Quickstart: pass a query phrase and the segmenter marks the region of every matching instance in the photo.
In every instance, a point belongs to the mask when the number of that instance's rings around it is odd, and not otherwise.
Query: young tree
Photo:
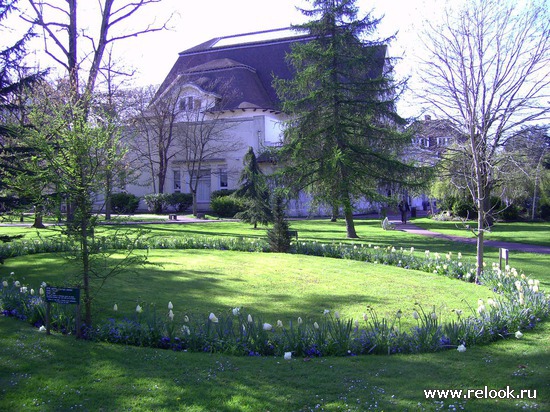
[[[68,197],[68,203],[71,207],[70,221],[67,226],[67,233],[79,243],[78,260],[81,264],[81,286],[84,291],[85,320],[87,325],[91,325],[91,301],[90,278],[92,274],[90,259],[92,248],[91,236],[96,222],[92,212],[93,199],[97,191],[101,167],[105,167],[104,159],[113,162],[119,156],[112,139],[113,134],[109,127],[100,127],[93,111],[93,102],[98,75],[103,68],[105,52],[108,46],[116,42],[145,33],[164,29],[164,25],[157,27],[146,25],[142,28],[128,29],[127,23],[146,8],[162,0],[99,0],[97,4],[99,27],[79,27],[77,16],[80,9],[76,0],[28,0],[34,15],[23,18],[42,29],[44,34],[45,52],[67,72],[66,90],[58,100],[45,99],[44,111],[33,116],[36,124],[31,134],[33,144],[40,148],[39,155],[46,162],[45,166],[59,176],[59,183]],[[120,29],[124,22],[126,29]]]
[[[421,177],[417,169],[401,161],[398,155],[402,147],[410,142],[410,138],[396,129],[407,122],[395,112],[395,103],[405,85],[392,78],[392,64],[386,56],[386,46],[391,39],[365,40],[373,36],[380,21],[369,14],[359,19],[355,0],[311,0],[314,9],[301,11],[306,15],[318,19],[296,27],[312,35],[311,41],[296,43],[288,59],[296,72],[292,80],[277,80],[275,84],[282,103],[282,109],[289,115],[281,157],[285,165],[284,171],[293,187],[308,189],[315,199],[320,196],[334,208],[342,206],[349,238],[357,238],[353,217],[354,199],[362,196],[374,201],[380,197],[378,190],[379,184],[391,182],[413,184],[412,173],[416,173],[414,181],[419,182]]]
[[[243,199],[245,204],[245,210],[241,212],[237,213],[236,217],[246,222],[254,225],[255,230],[258,224],[267,226],[272,219],[269,201],[269,194],[266,180],[257,163],[257,159],[251,146],[244,158],[243,163],[244,167],[239,180],[239,187],[234,195]]]
[[[452,122],[467,138],[461,150],[470,161],[468,187],[475,202],[478,214],[477,231],[477,277],[483,271],[484,232],[492,223],[489,217],[491,192],[497,183],[495,169],[502,158],[499,153],[509,137],[514,135],[520,128],[538,120],[547,119],[550,108],[548,101],[550,78],[550,19],[544,3],[536,0],[521,3],[493,0],[472,0],[456,11],[447,11],[441,25],[429,25],[424,35],[427,52],[421,74],[424,90],[422,97],[424,101]]]
[[[283,195],[280,191],[276,191],[272,198],[273,228],[268,230],[268,242],[272,252],[286,253],[290,250],[291,238],[289,230],[289,225],[285,218],[284,209],[284,199]]]

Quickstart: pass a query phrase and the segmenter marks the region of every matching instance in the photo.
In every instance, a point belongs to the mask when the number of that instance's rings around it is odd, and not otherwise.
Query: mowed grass
[[[26,324],[0,317],[0,411],[67,411],[71,410],[108,411],[178,411],[207,412],[264,411],[281,412],[304,411],[446,411],[451,410],[511,412],[521,410],[550,410],[550,328],[547,322],[520,340],[504,340],[488,345],[469,348],[463,353],[453,350],[430,354],[410,355],[315,358],[310,360],[263,357],[238,357],[182,352],[78,341],[71,337],[57,335],[45,336]],[[484,389],[485,385],[490,390],[512,389],[517,396],[520,390],[528,390],[532,399],[426,399],[424,389]]]
[[[550,222],[517,222],[503,223],[497,222],[485,236],[486,240],[521,243],[545,246],[550,246]],[[412,220],[414,224],[431,231],[437,232],[449,235],[471,238],[475,237],[471,231],[465,228],[461,222],[443,221],[437,221],[427,218],[419,218]],[[471,221],[466,223],[472,228],[477,228],[477,222]]]
[[[305,411],[316,410],[385,411],[450,410],[485,411],[550,410],[550,324],[546,321],[519,340],[513,338],[486,345],[469,348],[463,353],[452,350],[432,354],[284,360],[270,357],[256,358],[177,352],[78,341],[70,336],[46,336],[24,323],[0,317],[0,411],[117,410],[148,411]],[[287,255],[206,251],[181,251],[166,250],[151,252],[151,260],[164,266],[149,266],[111,279],[97,297],[94,316],[99,319],[112,316],[112,305],[118,302],[120,315],[127,310],[132,313],[138,300],[156,304],[162,311],[171,299],[177,317],[188,311],[201,314],[241,306],[268,321],[321,316],[323,309],[340,310],[344,316],[356,317],[368,303],[384,314],[393,315],[397,309],[405,310],[409,323],[413,305],[417,300],[427,307],[433,303],[442,312],[458,305],[466,305],[492,294],[485,288],[404,269],[334,259]],[[359,220],[357,224],[361,242],[415,249],[420,255],[426,250],[443,253],[461,251],[466,259],[472,259],[476,250],[472,246],[417,236],[398,231],[382,231],[378,220]],[[25,283],[64,279],[74,273],[57,255],[38,255],[8,259],[0,269],[2,279],[12,271]],[[231,222],[212,222],[189,225],[142,225],[158,236],[226,236],[265,237],[265,230],[253,230],[247,225]],[[531,390],[531,399],[430,399],[424,397],[424,389],[482,389],[486,386],[490,389]],[[346,242],[343,222],[297,221],[291,225],[299,231],[300,239]],[[511,252],[511,264],[541,281],[542,289],[550,290],[550,256]],[[487,260],[497,261],[497,251],[488,247]],[[105,234],[116,228],[104,227]]]
[[[450,310],[460,309],[467,313],[477,306],[477,299],[493,295],[486,288],[427,273],[354,261],[297,255],[201,250],[152,250],[148,260],[153,264],[127,271],[111,279],[95,298],[96,321],[114,316],[113,305],[117,304],[120,316],[131,316],[137,304],[154,304],[161,314],[165,312],[169,301],[173,302],[176,319],[182,319],[184,315],[207,316],[210,312],[228,314],[233,307],[242,307],[244,311],[273,324],[280,319],[286,323],[297,318],[320,320],[324,310],[337,311],[344,317],[359,320],[369,305],[381,315],[392,319],[398,310],[404,311],[403,327],[416,325],[411,316],[417,302],[427,311],[434,309],[445,320],[456,317]],[[71,268],[65,264],[62,274],[58,269],[66,262],[51,255],[33,255],[8,260],[0,270],[3,275],[14,271],[16,278],[36,289],[43,280],[51,285],[64,286]]]

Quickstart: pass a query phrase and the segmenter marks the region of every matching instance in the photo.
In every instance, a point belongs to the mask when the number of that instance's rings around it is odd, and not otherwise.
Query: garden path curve
[[[406,232],[414,234],[442,239],[450,241],[467,243],[475,245],[476,243],[476,239],[457,236],[453,236],[430,231],[419,227],[409,222],[404,224],[399,220],[390,220],[391,223],[394,224],[396,229]],[[550,254],[550,247],[520,243],[485,240],[484,245],[488,247],[504,248],[517,251],[540,254]]]

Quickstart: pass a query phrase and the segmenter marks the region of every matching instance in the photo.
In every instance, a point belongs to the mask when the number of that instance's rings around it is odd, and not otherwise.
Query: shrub
[[[149,194],[144,196],[144,199],[147,205],[149,212],[157,214],[164,213],[162,212],[166,209],[168,197],[170,195],[163,193],[155,193]]]
[[[214,198],[211,201],[211,208],[214,213],[220,217],[225,218],[232,218],[238,213],[244,210],[244,208],[241,200],[238,199],[231,196],[224,196],[220,197]]]
[[[132,194],[122,192],[120,193],[113,193],[111,196],[111,206],[113,211],[117,213],[128,214],[134,214],[138,207],[140,199],[136,196]]]
[[[220,190],[217,190],[212,192],[211,195],[211,200],[221,197],[224,197],[232,195],[236,190],[229,190],[224,189]]]
[[[180,213],[184,212],[192,205],[193,201],[192,194],[186,193],[173,193],[169,195],[168,194],[166,202],[175,209],[176,212]]]
[[[470,202],[463,200],[456,200],[452,207],[452,211],[454,215],[464,218],[474,219],[477,217],[477,213],[475,210],[475,206]]]

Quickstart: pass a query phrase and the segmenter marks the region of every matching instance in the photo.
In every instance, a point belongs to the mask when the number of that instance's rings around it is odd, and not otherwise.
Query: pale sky
[[[173,11],[174,15],[171,22],[172,30],[160,33],[147,34],[137,39],[119,44],[121,56],[127,64],[139,70],[136,80],[137,84],[160,84],[175,62],[180,52],[215,37],[281,28],[304,22],[306,18],[296,10],[296,6],[308,8],[308,3],[303,0],[207,0],[200,1],[176,0],[164,0],[161,6],[150,7],[151,11],[159,8],[158,20],[165,18]],[[381,28],[381,36],[399,31],[398,38],[391,50],[392,55],[399,56],[412,50],[415,36],[414,32],[420,20],[427,17],[434,8],[435,0],[359,0],[357,3],[362,13],[374,9],[374,15],[385,15]]]
[[[147,34],[119,42],[115,45],[115,56],[122,66],[134,69],[136,73],[133,79],[133,86],[157,85],[162,82],[178,58],[178,53],[212,38],[286,27],[308,20],[295,7],[310,8],[311,4],[304,0],[162,0],[162,3],[146,6],[143,13],[130,17],[130,30],[140,29],[149,23],[163,23],[172,15],[170,23],[171,30]],[[418,42],[416,33],[425,19],[433,20],[445,2],[457,2],[461,0],[358,0],[357,4],[360,10],[360,17],[372,9],[374,16],[385,16],[379,28],[379,34],[382,38],[398,31],[397,39],[390,47],[390,55],[394,57],[403,57],[403,63],[397,65],[397,76],[410,75],[412,58],[418,53]],[[92,0],[79,0],[79,27],[84,27],[88,24],[97,27],[99,15],[95,9],[97,2]],[[43,67],[52,66],[53,60],[43,54],[36,53],[34,58]],[[34,47],[42,49],[43,43],[37,40]],[[24,4],[26,0],[20,0],[20,5]]]

